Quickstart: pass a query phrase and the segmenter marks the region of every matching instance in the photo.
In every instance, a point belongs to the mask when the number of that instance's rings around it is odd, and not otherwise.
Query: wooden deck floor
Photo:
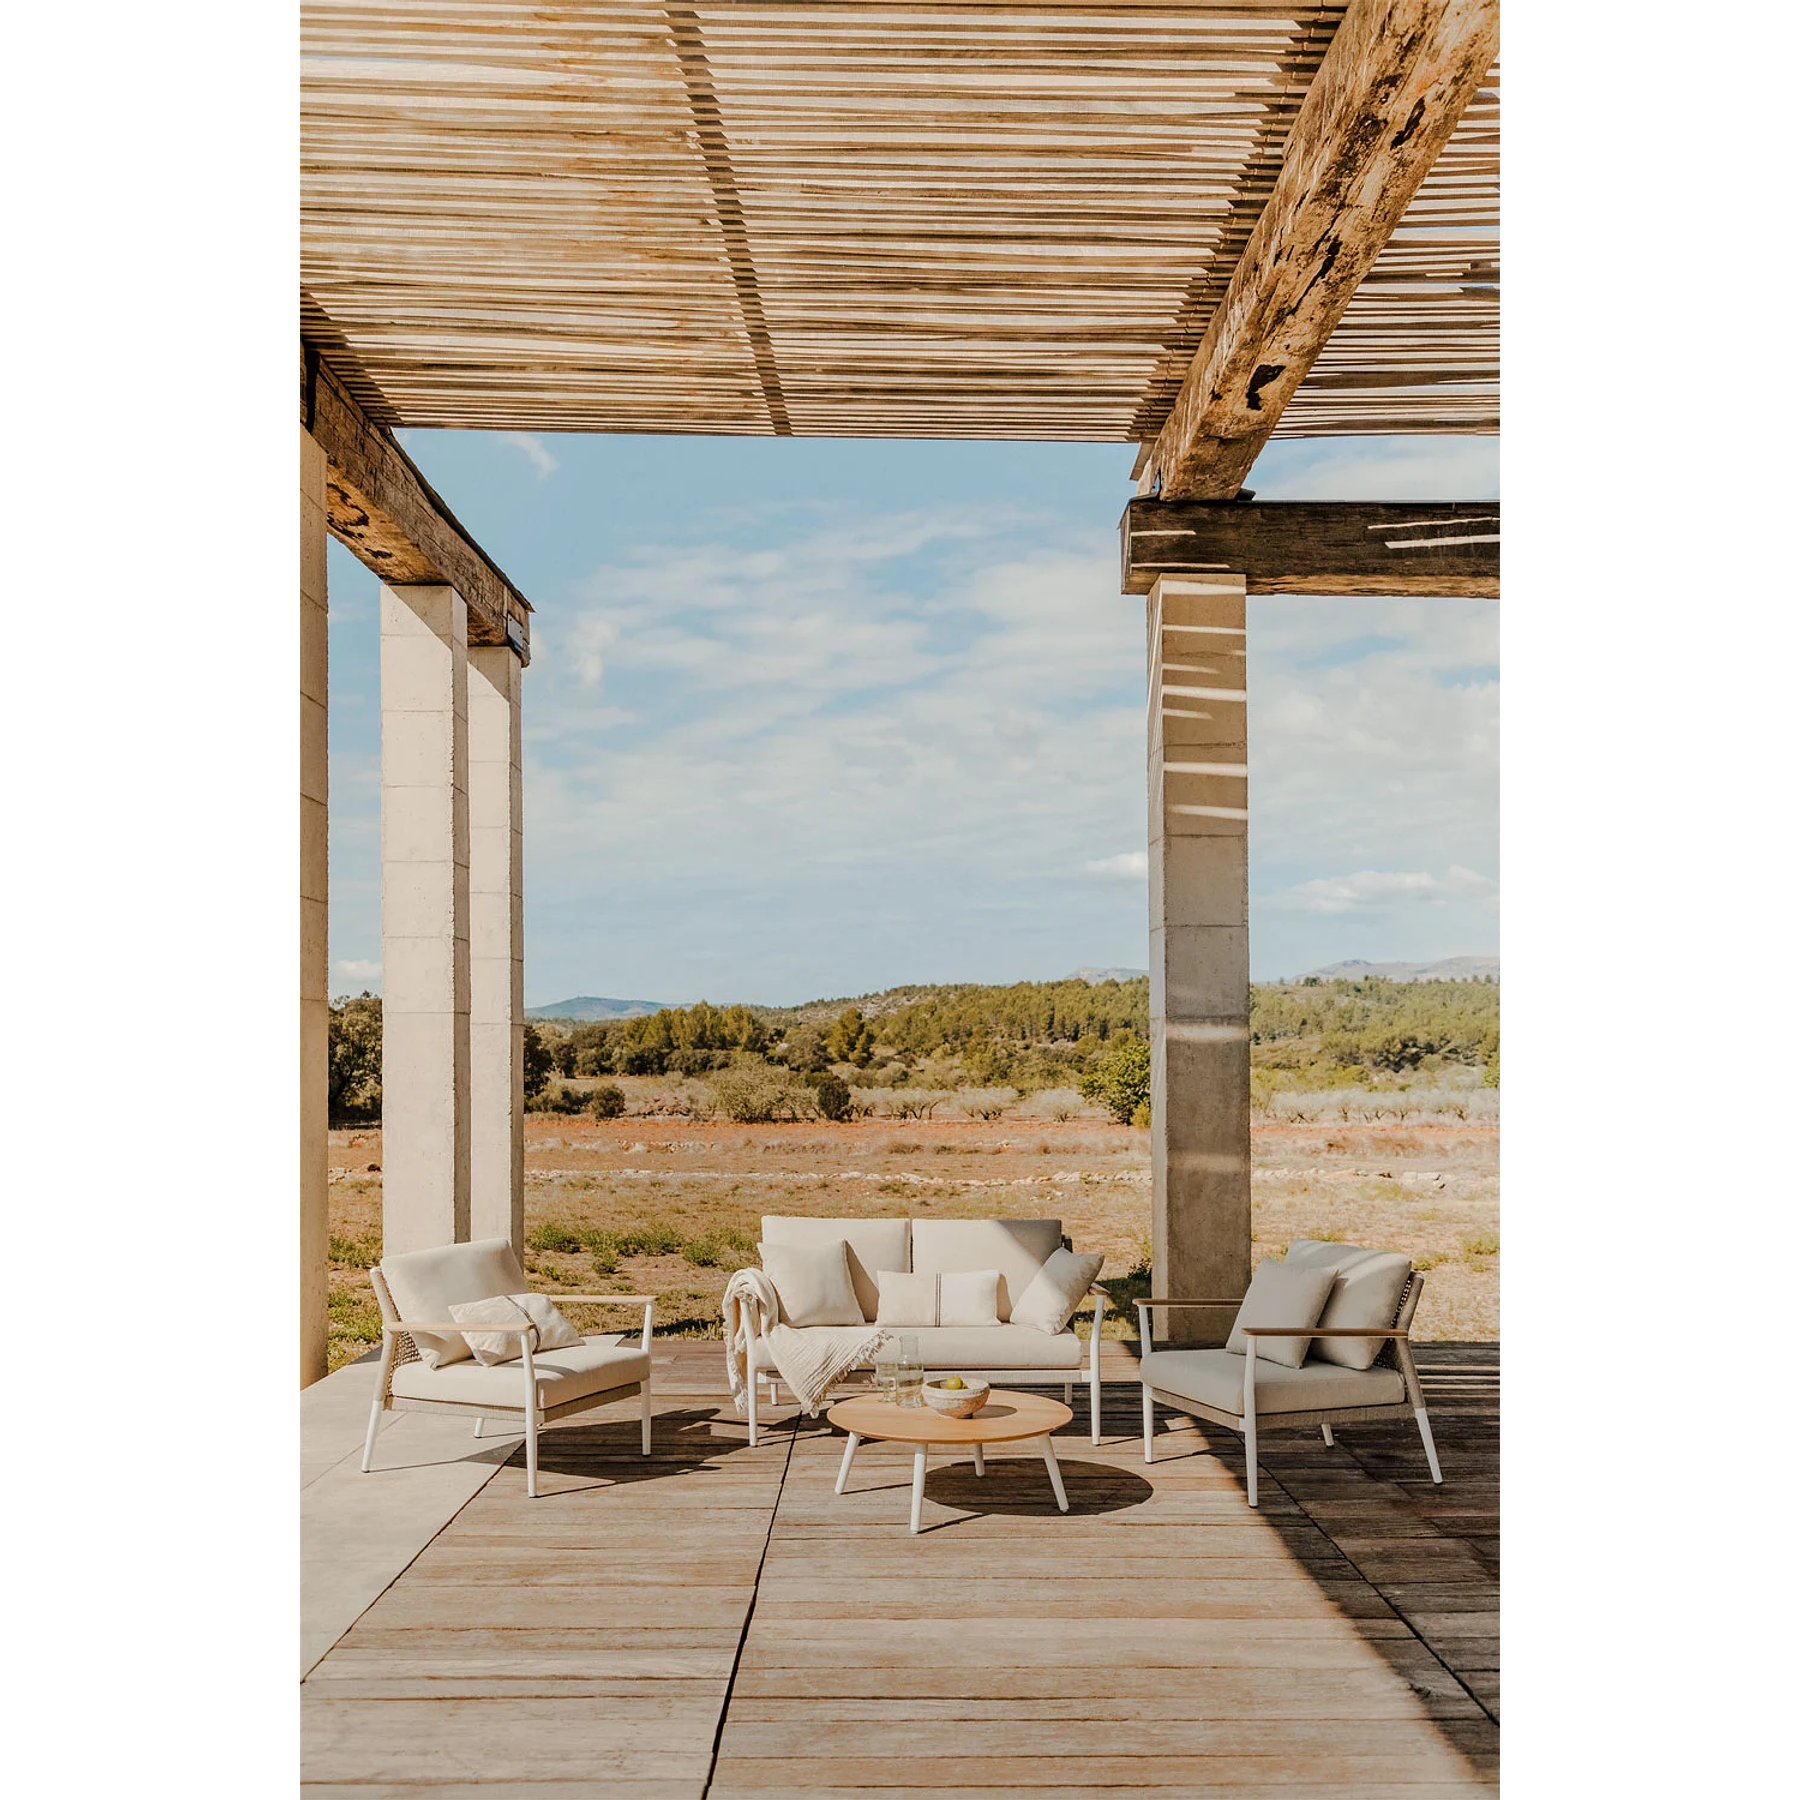
[[[1245,1506],[1240,1441],[1166,1419],[1155,1466],[1142,1464],[1136,1386],[1108,1388],[1103,1448],[1089,1445],[1083,1415],[1058,1442],[1072,1511],[1054,1512],[1040,1461],[991,1456],[984,1480],[961,1464],[933,1467],[922,1536],[907,1533],[908,1452],[867,1446],[841,1499],[831,1492],[843,1440],[820,1420],[783,1423],[753,1452],[720,1389],[720,1349],[712,1344],[671,1347],[661,1360],[656,1455],[638,1456],[635,1403],[545,1434],[542,1499],[526,1500],[521,1456],[495,1472],[324,1656],[303,1686],[305,1773],[310,1798],[770,1800],[772,1796],[1084,1796],[1131,1792],[1420,1800],[1492,1791],[1498,1758],[1498,1346],[1424,1345],[1419,1352],[1447,1482],[1434,1489],[1409,1428],[1349,1426],[1331,1451],[1315,1435],[1265,1433],[1261,1509]]]

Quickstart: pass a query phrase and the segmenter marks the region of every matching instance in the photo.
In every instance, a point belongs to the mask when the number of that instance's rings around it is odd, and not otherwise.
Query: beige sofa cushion
[[[1024,1325],[1004,1324],[981,1328],[922,1328],[905,1333],[918,1340],[922,1362],[928,1370],[966,1374],[979,1371],[1040,1370],[1061,1373],[1081,1370],[1085,1344],[1071,1331],[1052,1336]],[[771,1371],[776,1366],[764,1339],[758,1338],[752,1350],[755,1367]]]
[[[1398,1403],[1405,1399],[1404,1383],[1398,1370],[1383,1368],[1358,1371],[1310,1360],[1295,1369],[1258,1358],[1256,1370],[1256,1410],[1259,1419],[1285,1412],[1317,1411]],[[1141,1358],[1142,1381],[1157,1390],[1196,1401],[1241,1418],[1246,1357],[1224,1348],[1155,1350]]]
[[[1333,1269],[1335,1281],[1318,1324],[1323,1327],[1375,1329],[1392,1326],[1412,1268],[1411,1260],[1402,1254],[1316,1240],[1295,1239],[1287,1250],[1286,1263],[1293,1267]],[[1389,1340],[1314,1338],[1311,1357],[1354,1369],[1371,1368]]]
[[[1047,1333],[1063,1332],[1087,1295],[1104,1262],[1101,1255],[1074,1253],[1059,1246],[1012,1305],[1012,1323],[1028,1325]]]
[[[912,1221],[912,1270],[917,1273],[939,1274],[997,1270],[1000,1276],[996,1301],[998,1317],[1002,1323],[1010,1321],[1014,1298],[1022,1296],[1042,1267],[1062,1242],[1061,1220],[918,1220]]]
[[[402,1319],[449,1321],[453,1305],[521,1292],[527,1287],[524,1273],[507,1239],[495,1238],[386,1256],[379,1265]],[[472,1357],[466,1341],[460,1334],[415,1334],[415,1341],[424,1364],[433,1368]]]
[[[942,1273],[935,1277],[937,1288],[937,1316],[934,1323],[942,1327],[974,1329],[996,1327],[1000,1322],[997,1312],[999,1274],[995,1269],[977,1271]]]
[[[484,1324],[532,1324],[538,1329],[530,1344],[534,1352],[570,1348],[580,1344],[583,1338],[544,1293],[521,1293],[453,1305],[449,1316],[458,1323],[469,1326]],[[526,1340],[520,1334],[467,1330],[462,1334],[476,1360],[486,1367],[521,1358]]]
[[[851,1283],[864,1320],[875,1321],[878,1307],[878,1290],[874,1273],[879,1270],[909,1271],[909,1220],[884,1218],[846,1218],[826,1219],[773,1215],[762,1218],[762,1241],[767,1244],[820,1244],[842,1239],[848,1246]]]
[[[645,1384],[650,1378],[650,1355],[634,1340],[622,1343],[616,1334],[585,1338],[575,1347],[533,1356],[533,1370],[540,1406],[550,1407],[616,1388]],[[520,1361],[488,1367],[467,1359],[435,1369],[413,1362],[394,1370],[391,1389],[397,1397],[461,1402],[522,1411],[525,1405],[525,1384]]]
[[[1266,1326],[1310,1327],[1318,1322],[1335,1280],[1332,1270],[1295,1267],[1268,1258],[1258,1265],[1228,1337],[1226,1349],[1247,1354],[1251,1340],[1243,1336],[1244,1328]],[[1255,1339],[1257,1358],[1297,1369],[1306,1359],[1310,1337],[1300,1336]]]
[[[937,1285],[935,1277],[881,1269],[876,1274],[879,1291],[879,1304],[875,1322],[895,1330],[937,1325]]]
[[[850,1276],[847,1243],[841,1238],[827,1242],[807,1244],[759,1243],[762,1266],[778,1292],[781,1322],[798,1327],[858,1324],[865,1322]]]

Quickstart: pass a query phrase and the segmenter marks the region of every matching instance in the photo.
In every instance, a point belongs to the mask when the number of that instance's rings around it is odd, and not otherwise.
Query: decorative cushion
[[[1403,1254],[1315,1240],[1295,1239],[1289,1248],[1285,1262],[1292,1267],[1332,1269],[1335,1278],[1333,1288],[1317,1324],[1322,1327],[1375,1329],[1393,1326],[1413,1265]],[[1310,1356],[1348,1368],[1363,1370],[1371,1368],[1390,1340],[1370,1338],[1314,1338]]]
[[[623,1344],[616,1334],[584,1338],[576,1346],[534,1357],[533,1372],[539,1404],[548,1407],[651,1380],[651,1359],[635,1338]],[[500,1411],[524,1412],[525,1392],[521,1363],[484,1368],[469,1357],[453,1365],[432,1370],[420,1362],[404,1364],[393,1373],[392,1390],[397,1397],[483,1404]]]
[[[763,1269],[775,1286],[780,1303],[781,1321],[794,1326],[861,1324],[865,1319],[851,1281],[847,1242],[840,1238],[816,1244],[758,1244]]]
[[[1295,1267],[1270,1259],[1259,1264],[1228,1336],[1226,1349],[1247,1355],[1251,1341],[1243,1336],[1244,1326],[1293,1326],[1305,1328],[1317,1323],[1329,1296],[1335,1278],[1332,1270]],[[1255,1339],[1257,1358],[1297,1369],[1306,1359],[1310,1337],[1300,1336]]]
[[[1272,1363],[1259,1355],[1256,1372],[1256,1409],[1259,1419],[1282,1413],[1393,1404],[1405,1400],[1404,1382],[1398,1370],[1385,1368],[1357,1372],[1310,1359],[1298,1369]],[[1223,1348],[1157,1350],[1143,1356],[1140,1373],[1144,1383],[1161,1392],[1189,1399],[1242,1418],[1245,1357]]]
[[[530,1342],[534,1354],[573,1347],[583,1342],[580,1334],[545,1294],[524,1293],[453,1305],[449,1314],[457,1323],[531,1324],[537,1327],[537,1336]],[[485,1367],[521,1359],[526,1339],[519,1334],[466,1331],[463,1335],[475,1359]]]
[[[1080,1254],[1058,1247],[1012,1305],[1011,1323],[1030,1326],[1046,1333],[1058,1333],[1066,1329],[1099,1272],[1104,1260],[1101,1255]]]
[[[771,1215],[762,1219],[762,1241],[767,1244],[816,1245],[842,1239],[848,1246],[850,1273],[862,1320],[875,1321],[878,1305],[877,1270],[909,1270],[909,1220],[885,1218],[819,1218]]]
[[[937,1278],[937,1317],[934,1323],[943,1328],[977,1328],[998,1326],[997,1300],[1000,1277],[998,1270],[941,1273]]]
[[[527,1287],[524,1274],[507,1238],[496,1238],[385,1256],[379,1266],[402,1320],[444,1321],[453,1318],[453,1305],[521,1292]],[[421,1361],[433,1369],[472,1356],[466,1341],[460,1334],[414,1334]]]
[[[1050,1335],[1030,1327],[1009,1323],[981,1328],[907,1328],[909,1334],[917,1337],[922,1363],[926,1370],[967,1375],[987,1371],[1041,1370],[1054,1372],[1059,1381],[1082,1369],[1085,1343],[1072,1332]],[[764,1339],[758,1338],[752,1348],[753,1362],[758,1369],[772,1369],[776,1366]]]
[[[879,1302],[875,1322],[881,1325],[896,1328],[931,1327],[938,1325],[936,1277],[895,1271],[878,1271],[876,1276],[879,1292]]]
[[[1001,1322],[1010,1321],[1014,1297],[1022,1296],[1040,1269],[1061,1245],[1061,1220],[960,1220],[920,1219],[912,1222],[912,1268],[915,1273],[939,1274],[997,1270],[1000,1276],[995,1309]]]

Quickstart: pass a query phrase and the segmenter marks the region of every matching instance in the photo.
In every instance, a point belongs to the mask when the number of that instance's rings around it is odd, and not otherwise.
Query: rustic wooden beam
[[[1243,574],[1249,593],[1498,597],[1500,510],[1499,501],[1388,503],[1340,502],[1255,503],[1151,500],[1139,497],[1129,502],[1121,520],[1122,586],[1125,593],[1146,594],[1159,576],[1216,573]]]
[[[453,586],[468,606],[468,641],[473,645],[512,645],[526,663],[530,656],[530,604],[459,522],[386,427],[373,421],[320,351],[303,343],[301,365],[301,420],[327,456],[327,523],[331,533],[385,582],[396,585],[439,584]]]
[[[1230,279],[1141,475],[1139,492],[1169,499],[1229,499],[1237,490],[1494,62],[1498,46],[1499,0],[1352,0],[1296,116],[1274,188]]]

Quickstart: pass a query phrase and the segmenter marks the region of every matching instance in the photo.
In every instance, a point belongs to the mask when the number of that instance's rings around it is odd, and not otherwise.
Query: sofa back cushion
[[[960,1220],[920,1219],[912,1222],[912,1271],[923,1274],[970,1273],[988,1270],[999,1271],[996,1305],[1000,1322],[1010,1321],[1012,1302],[1023,1294],[1042,1267],[1062,1244],[1061,1220]]]
[[[1342,1243],[1297,1239],[1291,1243],[1285,1261],[1291,1267],[1333,1270],[1336,1280],[1317,1324],[1321,1327],[1377,1329],[1393,1325],[1413,1266],[1409,1258],[1400,1253],[1379,1251]],[[1313,1339],[1311,1357],[1354,1370],[1370,1370],[1388,1342],[1371,1338]]]
[[[839,1239],[847,1244],[851,1284],[864,1321],[875,1321],[879,1300],[875,1274],[877,1270],[908,1270],[909,1221],[905,1219],[867,1218],[843,1218],[827,1219],[792,1216],[765,1216],[762,1220],[761,1242],[772,1245],[825,1246]]]
[[[384,1256],[380,1268],[402,1319],[449,1321],[453,1305],[521,1292],[527,1287],[524,1273],[508,1239],[496,1238]],[[462,1335],[415,1333],[414,1337],[421,1359],[434,1368],[472,1357],[470,1349]]]
[[[758,1246],[763,1269],[776,1289],[780,1308],[780,1322],[796,1327],[856,1325],[865,1322],[849,1275],[847,1242],[838,1238],[824,1244],[762,1243]]]

